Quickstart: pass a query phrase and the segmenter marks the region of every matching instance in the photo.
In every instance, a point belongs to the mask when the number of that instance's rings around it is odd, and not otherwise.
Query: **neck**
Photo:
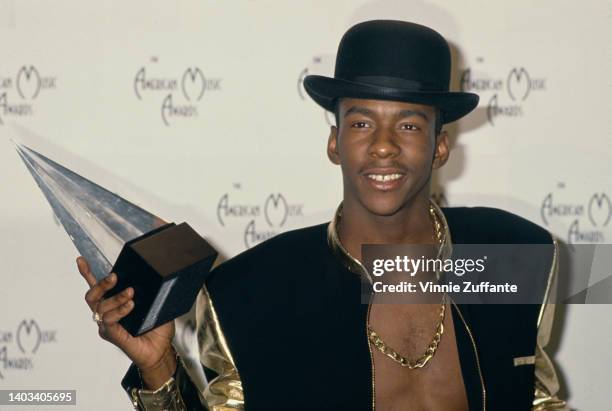
[[[361,261],[361,244],[431,244],[433,238],[434,230],[429,211],[429,199],[425,196],[418,196],[391,215],[376,215],[369,211],[361,204],[356,201],[346,201],[343,206],[338,235],[341,242],[345,249],[354,257]]]

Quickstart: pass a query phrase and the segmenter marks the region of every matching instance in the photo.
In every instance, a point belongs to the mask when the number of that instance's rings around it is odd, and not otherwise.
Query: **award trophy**
[[[101,280],[112,271],[117,274],[117,284],[104,297],[110,297],[129,287],[134,287],[134,309],[119,322],[133,337],[142,334],[189,311],[217,255],[216,250],[186,223],[177,224],[169,223],[68,169],[26,146],[16,143],[16,150],[47,199],[57,217],[81,255],[86,258],[96,279]]]

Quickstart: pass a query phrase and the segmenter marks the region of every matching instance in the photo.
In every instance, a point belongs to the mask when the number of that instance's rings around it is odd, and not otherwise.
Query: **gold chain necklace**
[[[368,327],[368,338],[370,343],[374,345],[379,351],[389,358],[398,363],[403,367],[410,369],[423,368],[434,355],[437,349],[444,331],[444,323],[446,304],[446,295],[443,294],[440,310],[439,319],[436,328],[435,335],[422,356],[412,362],[387,345],[377,333],[370,327]],[[441,228],[441,224],[438,219],[433,206],[430,203],[429,211],[434,227],[434,240],[440,244],[443,242],[443,234]]]

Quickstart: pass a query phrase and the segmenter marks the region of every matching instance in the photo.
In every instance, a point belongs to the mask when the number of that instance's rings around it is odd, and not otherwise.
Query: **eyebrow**
[[[362,106],[353,106],[345,112],[344,117],[346,117],[352,114],[361,114],[373,117],[375,113],[374,111]],[[403,118],[414,116],[414,115],[422,117],[425,121],[429,121],[429,118],[425,112],[418,110],[403,109],[399,112],[398,117]]]
[[[425,112],[418,110],[406,110],[408,109],[400,111],[399,116],[401,118],[410,117],[415,115],[418,116],[422,117],[425,121],[429,122],[429,118]]]
[[[368,116],[373,116],[375,113],[371,110],[367,108],[359,106],[353,106],[347,110],[344,115],[344,117],[346,117],[353,113],[358,114],[362,114]]]

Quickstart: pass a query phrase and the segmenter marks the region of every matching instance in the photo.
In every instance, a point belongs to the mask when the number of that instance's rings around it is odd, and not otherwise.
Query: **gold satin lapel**
[[[219,375],[211,380],[202,394],[210,410],[215,411],[235,410],[244,408],[244,399],[242,385],[239,374],[229,348],[208,290],[204,286],[198,296],[196,316],[197,324],[197,337],[201,363]]]

